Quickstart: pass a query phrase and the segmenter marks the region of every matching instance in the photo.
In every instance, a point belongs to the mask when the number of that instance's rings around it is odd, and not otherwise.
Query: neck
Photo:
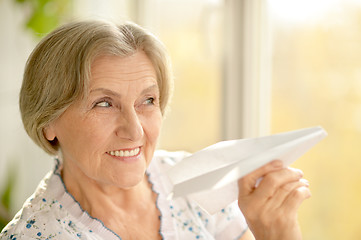
[[[62,172],[62,177],[65,185],[68,191],[91,216],[102,221],[106,227],[112,230],[124,239],[161,239],[159,232],[160,226],[160,213],[156,204],[157,194],[152,191],[151,185],[148,181],[148,177],[145,173],[143,178],[134,186],[126,189],[113,185],[100,182],[86,175],[77,165],[70,162],[64,161]]]
[[[93,217],[101,219],[109,219],[110,213],[119,216],[126,215],[124,216],[144,214],[142,213],[151,206],[155,206],[156,194],[151,190],[151,185],[148,181],[148,176],[144,173],[144,177],[138,184],[131,188],[123,189],[113,185],[102,183],[87,176],[80,170],[75,165],[71,165],[65,161],[63,166],[62,177],[65,185],[69,193],[78,201],[82,208],[88,212]]]

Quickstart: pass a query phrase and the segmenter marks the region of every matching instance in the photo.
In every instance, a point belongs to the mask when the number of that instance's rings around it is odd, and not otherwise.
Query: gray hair
[[[119,25],[110,22],[95,20],[91,21],[79,21],[66,24],[56,29],[39,42],[31,54],[26,65],[20,95],[20,111],[25,129],[34,142],[50,154],[57,154],[59,147],[57,140],[49,141],[44,137],[44,128],[57,118],[76,100],[87,95],[90,76],[91,65],[98,56],[105,55],[112,55],[124,57],[132,55],[138,51],[143,51],[151,61],[156,72],[160,95],[160,108],[164,116],[173,88],[173,83],[171,67],[169,57],[164,46],[154,35],[134,23],[127,23]]]

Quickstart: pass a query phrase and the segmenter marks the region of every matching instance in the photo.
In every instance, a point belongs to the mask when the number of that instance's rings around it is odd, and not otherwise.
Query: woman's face
[[[123,188],[129,188],[139,183],[144,176],[145,171],[152,158],[160,131],[162,120],[162,116],[159,104],[159,90],[155,71],[152,64],[144,52],[138,52],[133,55],[125,58],[114,56],[103,56],[96,59],[91,68],[91,76],[89,93],[86,98],[73,103],[45,132],[48,139],[57,137],[64,159],[64,172],[67,168],[74,174],[82,174],[87,179],[102,184],[108,184]]]

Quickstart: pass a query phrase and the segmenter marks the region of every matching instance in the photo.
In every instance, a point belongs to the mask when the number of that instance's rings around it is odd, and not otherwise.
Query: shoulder
[[[52,197],[52,195],[45,192],[44,194],[34,195],[26,201],[21,210],[16,215],[12,221],[4,228],[0,234],[0,240],[9,239],[13,240],[26,239],[87,239],[90,235],[95,236],[96,234],[89,228],[85,226],[79,219],[75,218],[71,214],[62,203]]]
[[[57,177],[53,172],[49,172],[40,183],[32,196],[26,200],[21,209],[2,231],[0,234],[0,239],[45,239],[51,239],[62,234],[64,227],[66,224],[65,220],[68,219],[68,212],[64,210],[63,206],[57,199],[55,193],[60,191],[62,186],[57,181]]]
[[[231,204],[223,209],[219,212],[213,215],[209,214],[205,211],[193,200],[187,197],[181,197],[173,199],[167,201],[173,222],[175,222],[178,231],[184,239],[196,238],[211,239],[237,239],[242,236],[248,227],[242,214],[236,203]],[[180,162],[185,158],[191,155],[190,153],[183,151],[172,152],[161,150],[155,152],[153,160],[159,168],[161,172],[165,172],[173,166]],[[163,186],[171,180],[164,180],[169,178],[164,177],[161,180]],[[169,193],[172,187],[171,184],[167,188]]]
[[[155,160],[161,164],[172,166],[176,164],[186,157],[192,154],[188,153],[190,152],[182,151],[175,151],[157,150],[154,154],[154,159],[152,160]]]
[[[191,203],[193,209],[197,214],[201,220],[203,220],[204,224],[209,232],[217,239],[237,239],[241,237],[245,232],[248,228],[248,227],[243,215],[238,207],[237,203],[235,202],[229,205],[213,215],[209,214],[201,208],[195,203]]]
[[[148,169],[149,174],[150,173],[156,174],[162,174],[166,172],[172,167],[181,161],[186,157],[190,155],[190,153],[183,151],[172,151],[174,152],[163,150],[156,150],[154,154],[150,165]]]
[[[248,227],[242,214],[236,204],[231,204],[220,211],[212,215],[203,210],[196,202],[186,198],[178,198],[170,200],[170,209],[172,220],[175,224],[178,233],[181,238],[179,239],[209,239],[213,240],[234,239],[239,239],[247,231]]]
[[[37,199],[39,198],[29,198],[25,203],[23,207],[15,216],[11,222],[4,228],[0,234],[1,239],[44,239],[48,238],[55,237],[59,231],[57,230],[55,226],[59,225],[56,217],[57,213],[56,209],[62,207],[59,203],[55,201],[50,201],[45,198]]]

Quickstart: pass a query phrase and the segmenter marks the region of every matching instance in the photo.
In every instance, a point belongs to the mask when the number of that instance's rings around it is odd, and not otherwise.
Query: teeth
[[[129,157],[138,155],[138,154],[140,150],[139,146],[138,148],[128,151],[130,150],[128,150],[122,151],[124,150],[112,151],[108,152],[110,155],[120,157]]]

